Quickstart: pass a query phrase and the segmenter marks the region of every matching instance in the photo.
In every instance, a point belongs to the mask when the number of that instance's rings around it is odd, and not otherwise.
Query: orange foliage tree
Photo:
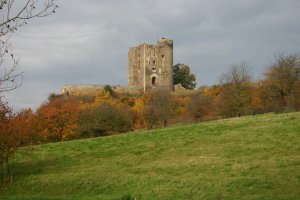
[[[136,100],[134,106],[133,105],[133,109],[135,116],[135,123],[133,127],[134,130],[137,130],[145,128],[144,123],[143,112],[144,108],[144,104],[146,100],[147,96],[145,95],[142,96]]]
[[[186,109],[186,105],[191,101],[191,97],[187,96],[178,96],[180,97],[175,97],[174,99],[176,103],[177,107],[177,114],[179,118],[179,116],[181,117],[185,116],[187,111]],[[182,118],[181,120],[183,120]]]
[[[40,135],[39,135],[37,127],[38,127],[36,115],[33,113],[31,109],[24,109],[26,110],[22,110],[14,115],[12,122],[13,127],[14,131],[19,137],[19,141],[21,146],[27,145],[38,144],[40,141]]]
[[[3,182],[12,181],[12,171],[10,165],[10,159],[14,154],[17,147],[27,144],[31,139],[31,130],[30,125],[31,127],[32,122],[30,118],[28,118],[29,111],[21,111],[18,113],[14,114],[10,108],[0,99],[0,163],[2,163],[3,173],[2,178],[3,176]]]
[[[63,98],[54,98],[43,104],[41,106],[37,111],[37,115],[39,122],[39,128],[42,135],[48,139],[54,141],[61,141],[71,139],[77,137],[77,125],[79,113],[79,106],[78,102],[74,99],[70,98],[67,99]]]
[[[3,182],[10,181],[12,180],[12,174],[10,170],[10,166],[9,159],[13,154],[18,144],[17,136],[16,135],[12,129],[12,123],[13,115],[11,110],[7,105],[7,104],[0,99],[0,162],[2,163],[3,167],[3,173],[2,178],[3,176]]]

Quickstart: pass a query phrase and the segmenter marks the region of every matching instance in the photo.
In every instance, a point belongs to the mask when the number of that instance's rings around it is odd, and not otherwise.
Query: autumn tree
[[[40,123],[40,131],[44,136],[50,140],[55,141],[60,141],[67,140],[72,138],[77,137],[77,125],[79,113],[79,105],[76,100],[71,98],[67,99],[63,98],[55,98],[49,101],[48,101],[40,106],[37,111],[37,116]]]
[[[3,176],[3,182],[11,181],[12,179],[12,174],[10,170],[10,164],[9,159],[13,154],[17,145],[17,138],[13,131],[12,130],[12,121],[13,115],[11,110],[7,105],[7,103],[3,102],[0,97],[0,162],[2,163],[3,173],[2,178]]]
[[[210,87],[207,86],[203,86],[198,89],[201,94],[205,96],[216,97],[219,95],[222,89],[222,86],[220,85],[214,85]]]
[[[293,93],[296,93],[295,96],[298,96],[297,91],[298,93],[298,89],[300,86],[300,58],[298,55],[294,54],[286,55],[280,54],[276,56],[275,55],[275,60],[273,64],[266,70],[265,75],[265,82],[269,85],[268,89],[273,91],[271,92],[275,93],[279,93],[282,103],[289,107],[291,106],[292,99]]]
[[[55,12],[57,6],[54,2],[54,0],[41,0],[43,1],[29,0],[18,1],[12,0],[0,0],[0,59],[0,94],[4,92],[12,90],[18,87],[22,83],[18,79],[23,72],[18,71],[19,65],[19,59],[14,53],[12,49],[12,44],[10,43],[10,39],[13,34],[18,31],[18,29],[27,24],[31,19],[45,17]]]
[[[41,140],[41,136],[38,130],[38,122],[37,117],[34,112],[30,109],[24,109],[14,114],[14,119],[13,117],[12,123],[14,131],[19,137],[20,146],[30,145],[39,144]]]
[[[129,105],[114,97],[113,96],[110,92],[103,90],[102,92],[97,95],[93,101],[94,102],[87,102],[89,101],[83,102],[81,103],[80,108],[82,110],[95,108],[103,104],[107,104],[112,106],[115,107],[120,108],[124,108],[129,109],[130,105]]]
[[[122,102],[122,103],[131,107],[133,107],[135,104],[135,98],[128,96],[124,96],[120,98],[120,102]]]
[[[169,91],[165,90],[157,90],[153,92],[146,95],[146,98],[144,98],[143,114],[145,125],[148,128],[152,128],[153,126],[157,127],[160,121],[161,122],[162,122],[164,127],[166,127],[170,118],[174,113],[176,109],[175,107],[175,103],[173,98]]]
[[[220,81],[221,81],[222,87],[221,91],[217,98],[218,98],[219,109],[221,114],[225,116],[239,116],[251,113],[252,97],[251,92],[252,91],[251,84],[251,79],[252,79],[248,65],[246,63],[242,63],[239,65],[233,65],[228,72],[222,74]]]
[[[3,172],[2,176],[4,182],[8,181],[12,181],[12,176],[13,174],[11,166],[11,158],[14,154],[17,147],[28,145],[37,144],[38,140],[38,134],[35,129],[36,119],[35,114],[29,109],[22,110],[14,114],[11,109],[7,105],[7,103],[3,103],[0,98],[0,163],[2,163]]]
[[[179,119],[177,120],[183,121],[186,116],[187,111],[186,107],[187,109],[187,103],[188,105],[191,100],[191,95],[182,95],[178,96],[175,96],[176,109],[177,111],[175,112],[176,116],[179,116],[175,118]]]
[[[278,111],[283,110],[284,106],[282,100],[280,92],[276,88],[270,81],[266,80],[261,80],[256,83],[256,90],[254,93],[254,97],[257,98],[258,98],[258,104],[261,104],[261,109],[260,107],[261,112],[259,113]]]
[[[95,99],[95,103],[94,101],[95,106],[98,106],[102,104],[108,104],[114,106],[119,106],[120,102],[112,96],[110,92],[105,90],[103,91],[99,94],[98,95]]]
[[[107,103],[104,103],[94,107],[82,110],[81,109],[79,120],[79,128],[81,136],[85,137],[102,136],[110,135],[125,132],[132,130],[134,122],[134,117],[133,113],[129,110],[124,108],[119,108]]]
[[[173,66],[173,83],[174,85],[179,84],[181,84],[184,88],[189,89],[194,89],[196,86],[196,75],[192,73],[191,74],[190,68],[188,65],[180,64],[179,63]]]
[[[213,103],[213,98],[209,96],[205,96],[198,92],[192,96],[191,99],[186,106],[186,113],[188,118],[192,119],[192,121],[196,123],[201,121],[211,112]]]
[[[144,95],[140,97],[135,100],[135,103],[132,109],[135,116],[135,122],[133,128],[133,130],[137,130],[145,128],[145,122],[143,113],[144,109],[145,103],[147,100],[147,94],[144,94]]]
[[[157,106],[154,105],[157,103],[152,101],[154,98],[155,93],[149,93],[147,94],[146,94],[141,98],[143,101],[141,105],[142,106],[140,111],[142,114],[142,118],[143,126],[148,129],[154,128],[152,127],[154,126],[158,127],[159,117],[159,113],[156,113],[157,109]]]

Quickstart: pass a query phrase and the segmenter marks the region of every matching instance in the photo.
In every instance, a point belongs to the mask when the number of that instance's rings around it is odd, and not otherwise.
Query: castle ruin
[[[154,89],[160,88],[161,89],[173,90],[174,86],[173,85],[173,40],[162,38],[157,41],[157,44],[142,44],[135,47],[130,48],[128,54],[128,87],[138,87],[142,88],[144,92]]]
[[[166,38],[162,38],[157,40],[157,44],[141,44],[135,47],[130,47],[128,54],[128,86],[121,86],[117,85],[112,87],[113,90],[117,92],[138,93],[146,92],[157,89],[164,89],[172,91],[174,90],[173,79],[173,41]],[[96,92],[104,90],[104,85],[67,85],[61,88],[61,94],[82,94],[85,92]]]

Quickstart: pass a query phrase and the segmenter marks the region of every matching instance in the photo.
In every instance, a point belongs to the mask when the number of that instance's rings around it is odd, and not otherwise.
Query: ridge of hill
[[[14,168],[14,182],[0,191],[0,199],[7,200],[25,199],[44,200],[109,199],[212,199],[221,200],[244,199],[284,200],[291,199],[300,199],[300,112],[280,114],[268,114],[220,120],[200,123],[195,125],[181,126],[149,131],[129,133],[107,137],[79,140],[67,142],[47,144],[20,149],[15,157]]]

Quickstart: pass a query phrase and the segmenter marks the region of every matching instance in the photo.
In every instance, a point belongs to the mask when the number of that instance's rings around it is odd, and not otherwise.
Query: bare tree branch
[[[221,75],[220,82],[223,84],[232,84],[238,86],[239,86],[242,84],[251,82],[252,78],[249,67],[245,62],[241,62],[241,64],[237,65],[232,65],[232,66],[228,72]]]
[[[24,72],[18,72],[19,66],[19,57],[15,56],[12,50],[11,45],[9,42],[9,38],[4,41],[0,41],[1,42],[0,47],[0,67],[3,66],[9,62],[9,67],[4,67],[0,68],[0,94],[17,88],[18,87],[23,83],[19,80],[21,79],[22,81],[22,73]],[[6,61],[7,58],[10,61]]]
[[[20,27],[27,24],[27,20],[38,17],[44,17],[50,15],[54,13],[58,7],[54,2],[54,0],[46,0],[42,1],[34,0],[26,0],[21,7],[13,0],[0,0],[0,15],[2,19],[1,18],[0,25],[0,36],[2,36],[15,31]],[[41,5],[41,2],[44,2],[44,5]]]
[[[300,80],[300,56],[296,54],[285,55],[281,53],[282,54],[275,55],[275,60],[273,64],[269,67],[265,73],[266,78],[278,89],[282,95],[283,96],[291,96],[292,92],[294,88]]]
[[[10,91],[15,89],[22,84],[22,76],[23,72],[19,72],[19,57],[14,54],[12,50],[12,46],[9,40],[13,34],[21,27],[27,24],[27,21],[34,18],[45,17],[50,15],[54,13],[58,7],[54,2],[54,0],[17,0],[19,1],[11,0],[0,0],[0,94],[4,92]]]

